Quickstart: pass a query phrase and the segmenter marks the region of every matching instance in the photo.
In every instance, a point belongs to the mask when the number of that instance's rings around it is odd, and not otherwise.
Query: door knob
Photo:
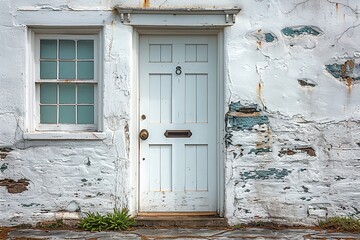
[[[146,140],[149,136],[149,132],[145,129],[142,129],[139,134],[139,136],[142,140]]]

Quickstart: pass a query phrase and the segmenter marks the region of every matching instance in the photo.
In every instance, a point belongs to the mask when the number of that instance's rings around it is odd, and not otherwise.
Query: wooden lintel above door
[[[119,6],[114,7],[118,11],[122,23],[127,25],[140,26],[189,26],[193,27],[196,26],[219,27],[231,26],[235,23],[236,15],[240,12],[240,8],[236,7],[224,9],[222,8],[174,8],[170,9],[148,8],[126,8]]]

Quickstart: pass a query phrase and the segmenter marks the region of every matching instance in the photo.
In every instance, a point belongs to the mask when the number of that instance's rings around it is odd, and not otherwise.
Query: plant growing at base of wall
[[[86,217],[82,218],[79,224],[79,228],[89,231],[115,230],[126,230],[135,224],[135,220],[130,216],[128,209],[123,208],[122,210],[114,209],[112,213],[107,213],[106,215],[102,215],[97,212],[89,212],[85,213]]]
[[[327,219],[319,222],[319,227],[323,229],[334,230],[338,231],[355,232],[360,232],[360,219],[358,219],[350,217],[331,217]]]

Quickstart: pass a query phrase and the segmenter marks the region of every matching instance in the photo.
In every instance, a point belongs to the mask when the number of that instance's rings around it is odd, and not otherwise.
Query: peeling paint
[[[27,190],[27,186],[29,185],[29,180],[27,179],[20,179],[17,181],[10,179],[2,179],[4,180],[0,180],[0,186],[5,186],[7,189],[9,193],[14,193],[14,194],[23,192]]]
[[[254,148],[249,151],[249,154],[255,153],[253,154],[258,155],[260,154],[272,152],[271,148],[267,147],[268,148],[255,148],[254,150]]]
[[[314,81],[310,79],[304,78],[300,79],[298,79],[298,84],[299,82],[300,86],[305,87],[313,87],[317,86],[317,83]]]
[[[22,207],[30,207],[35,206],[39,206],[42,204],[35,203],[32,203],[28,204],[21,204]]]
[[[281,157],[285,155],[294,155],[298,153],[303,152],[310,156],[315,157],[316,155],[316,154],[315,150],[311,147],[295,147],[293,148],[281,149],[279,152],[278,156]]]
[[[263,32],[260,28],[258,31],[252,32],[247,35],[248,38],[255,39],[260,47],[261,47],[262,42],[269,43],[277,42],[278,40],[275,34],[271,32]]]
[[[229,106],[229,111],[232,112],[249,113],[251,113],[260,112],[260,108],[259,108],[258,104],[250,104],[244,105],[240,103],[240,101],[236,102],[231,102]]]
[[[269,120],[267,116],[261,116],[260,113],[260,109],[257,104],[243,105],[239,102],[232,102],[229,106],[229,112],[227,113],[228,127],[232,129],[233,130],[252,130],[254,126],[259,125],[264,125],[269,124]]]
[[[14,149],[10,148],[0,148],[0,160],[5,159],[8,154],[9,156],[9,153]]]
[[[318,28],[314,26],[297,26],[295,27],[287,27],[282,29],[281,32],[284,36],[293,38],[306,35],[314,36],[318,36],[323,34],[323,32]]]
[[[325,65],[326,69],[330,74],[336,78],[340,78],[341,76],[341,74],[342,64],[333,63],[335,64],[331,64]]]
[[[71,10],[69,11],[73,10],[72,8],[67,5],[51,6],[53,5],[47,4],[38,4],[36,5],[37,9],[41,10],[45,10],[60,11],[66,11]]]
[[[231,129],[236,130],[252,130],[254,126],[259,125],[264,125],[269,124],[269,122],[268,117],[264,116],[248,117],[239,117],[231,116],[227,119],[229,119],[229,125]]]
[[[319,218],[326,218],[328,215],[328,208],[322,204],[311,204],[313,205],[309,205],[308,208],[307,212],[308,216],[310,216],[314,217],[318,219]]]
[[[4,172],[6,169],[7,171],[8,165],[9,164],[5,163],[1,165],[0,170],[2,172]]]
[[[353,212],[352,216],[356,216],[360,215],[360,211],[357,207],[353,206],[351,206],[354,210],[354,214]]]
[[[224,138],[225,138],[225,143],[226,147],[230,147],[228,146],[232,144],[232,137],[233,135],[229,132],[227,132]]]
[[[268,168],[268,170],[262,170],[246,171],[242,173],[241,172],[241,177],[243,180],[247,180],[251,179],[255,180],[259,180],[272,179],[270,178],[277,179],[282,179],[287,176],[292,172],[291,170],[283,169],[272,168]]]
[[[360,80],[360,64],[355,62],[355,60],[348,60],[341,64],[337,63],[325,65],[327,71],[334,77],[341,81],[346,83],[349,87],[353,82],[356,81]]]
[[[301,197],[300,199],[304,201],[310,201],[314,198],[310,197]]]
[[[309,192],[309,188],[304,186],[301,186],[303,190],[305,193]]]
[[[337,176],[333,179],[335,179],[335,181],[339,181],[347,179],[345,177]]]
[[[125,142],[126,148],[126,154],[128,158],[130,154],[130,131],[128,122],[127,121],[124,127]]]
[[[265,35],[265,41],[268,42],[274,42],[276,40],[276,36],[272,33],[267,33],[263,34]]]

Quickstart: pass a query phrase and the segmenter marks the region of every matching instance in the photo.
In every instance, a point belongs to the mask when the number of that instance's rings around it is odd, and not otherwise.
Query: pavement
[[[175,239],[179,240],[186,239],[192,239],[196,240],[201,239],[217,239],[221,240],[229,239],[234,240],[238,239],[255,240],[279,239],[304,240],[309,240],[313,239],[320,240],[349,240],[360,239],[360,234],[344,233],[332,232],[320,230],[304,229],[292,229],[274,230],[258,228],[232,229],[214,229],[168,228],[164,229],[146,228],[139,228],[128,231],[118,232],[111,232],[107,231],[101,232],[90,232],[70,230],[54,230],[32,229],[11,229],[4,235],[0,235],[1,240],[38,240],[42,239],[57,240],[66,240],[70,239],[83,240],[100,240],[131,239],[147,240],[148,239],[159,239],[163,240],[168,239]]]

